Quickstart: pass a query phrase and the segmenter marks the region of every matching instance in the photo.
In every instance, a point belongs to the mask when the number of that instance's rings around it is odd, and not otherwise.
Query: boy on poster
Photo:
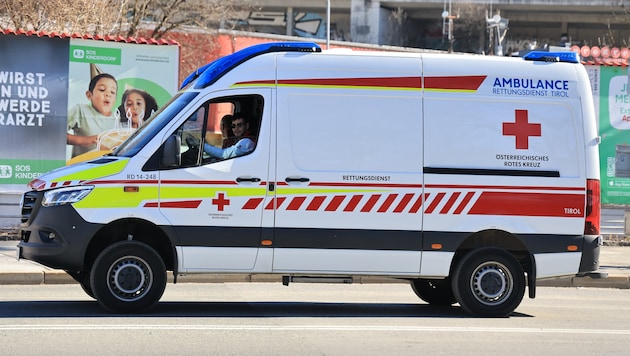
[[[73,146],[72,153],[72,158],[79,155],[96,149],[99,134],[108,130],[114,129],[116,122],[116,118],[113,111],[117,94],[117,82],[114,76],[106,73],[102,73],[93,77],[86,92],[86,96],[90,104],[78,104],[69,111],[68,118],[68,126],[67,143]]]

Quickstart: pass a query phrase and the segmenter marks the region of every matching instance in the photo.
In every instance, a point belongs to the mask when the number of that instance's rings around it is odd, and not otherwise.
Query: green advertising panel
[[[70,61],[89,63],[104,64],[121,65],[121,48],[103,48],[96,46],[84,46],[70,45]]]
[[[599,86],[599,130],[601,138],[600,149],[600,161],[601,181],[602,203],[612,205],[630,205],[630,98],[628,90],[628,71],[626,67],[601,66],[599,72],[600,77]]]

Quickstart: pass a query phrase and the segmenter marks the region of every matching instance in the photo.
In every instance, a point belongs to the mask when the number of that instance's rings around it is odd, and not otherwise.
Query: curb
[[[13,272],[0,272],[0,285],[23,285],[44,284],[44,272],[21,272],[17,273]]]
[[[537,281],[537,287],[573,287],[596,288],[607,288],[626,289],[630,289],[630,277],[623,275],[610,275],[606,278],[574,277],[564,277],[541,280]]]
[[[606,278],[595,279],[588,277],[563,277],[547,279],[537,281],[537,287],[568,287],[601,288],[630,289],[630,276],[618,275],[610,275]],[[37,272],[0,272],[0,285],[41,285],[78,284],[75,280],[63,271],[52,270]],[[282,283],[282,275],[276,274],[192,274],[177,276],[177,283]],[[382,277],[355,277],[352,282],[356,284],[371,284],[408,283],[406,280]],[[169,274],[167,283],[173,283],[173,275]]]

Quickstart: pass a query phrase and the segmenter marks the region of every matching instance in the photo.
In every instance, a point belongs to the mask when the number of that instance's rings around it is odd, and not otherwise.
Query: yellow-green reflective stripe
[[[131,208],[138,207],[144,200],[154,200],[158,198],[159,186],[142,186],[139,191],[134,193],[128,192],[124,192],[122,184],[121,186],[111,187],[96,186],[89,195],[82,200],[73,205],[77,208]]]
[[[217,192],[223,192],[232,197],[253,196],[264,196],[266,193],[266,187],[238,188],[223,188],[219,187],[205,188],[175,187],[170,186],[168,187],[161,187],[160,194],[161,199],[188,198],[202,198],[215,197]]]
[[[124,169],[128,162],[128,159],[122,159],[109,163],[100,165],[96,165],[95,167],[85,169],[53,180],[55,182],[65,181],[80,180],[84,181],[103,177],[115,174],[120,172]]]
[[[133,208],[140,207],[143,201],[152,200],[157,200],[159,195],[161,200],[170,199],[197,199],[214,198],[217,192],[226,192],[228,197],[257,196],[265,196],[266,192],[266,187],[238,188],[223,188],[219,187],[207,188],[173,187],[161,187],[157,185],[146,186],[142,184],[138,192],[124,192],[122,186],[96,186],[94,190],[84,199],[74,204],[75,208]]]

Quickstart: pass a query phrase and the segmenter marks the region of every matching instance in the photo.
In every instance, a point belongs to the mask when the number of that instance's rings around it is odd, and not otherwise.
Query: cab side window
[[[202,152],[202,162],[205,164],[243,156],[252,153],[256,148],[263,109],[263,100],[261,96],[255,95],[238,96],[216,99],[209,103],[207,131],[204,136],[205,140]]]
[[[240,95],[242,96],[225,97],[214,99],[205,103],[192,114],[176,132],[180,142],[181,162],[180,167],[189,167],[199,165],[203,165],[234,158],[249,154],[255,151],[258,138],[264,103],[262,96],[254,95]]]

